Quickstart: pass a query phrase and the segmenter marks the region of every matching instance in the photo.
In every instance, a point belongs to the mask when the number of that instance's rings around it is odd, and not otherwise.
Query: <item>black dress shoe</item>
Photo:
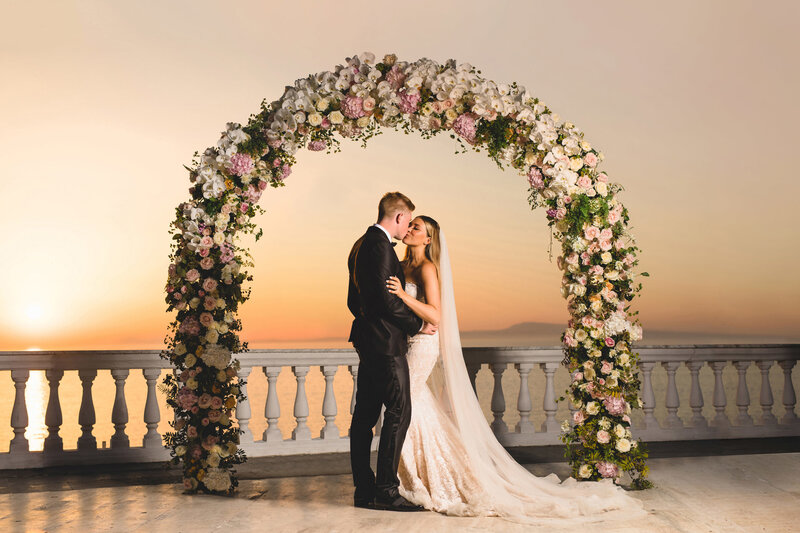
[[[394,499],[385,499],[376,497],[374,505],[374,509],[407,512],[424,511],[424,507],[414,504],[406,499],[401,495],[397,495]]]
[[[374,509],[375,509],[375,505],[373,500],[369,499],[355,499],[354,502],[354,506],[359,508]]]

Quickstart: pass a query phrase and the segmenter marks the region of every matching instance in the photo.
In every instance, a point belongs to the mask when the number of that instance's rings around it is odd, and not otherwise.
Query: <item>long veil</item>
[[[466,453],[466,466],[472,468],[498,515],[518,520],[542,523],[554,518],[561,525],[586,523],[592,521],[622,518],[640,518],[646,514],[639,499],[630,496],[609,479],[597,482],[579,482],[569,477],[562,483],[555,474],[538,478],[514,460],[497,440],[486,419],[471,384],[464,361],[458,326],[449,253],[444,234],[440,231],[441,250],[439,272],[441,291],[441,317],[439,329],[440,359],[441,365],[434,369],[434,380],[429,382],[440,408],[456,427]]]

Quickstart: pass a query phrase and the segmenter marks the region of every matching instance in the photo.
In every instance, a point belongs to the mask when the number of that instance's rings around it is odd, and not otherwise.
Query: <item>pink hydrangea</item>
[[[477,115],[470,113],[464,113],[457,117],[453,124],[453,130],[460,136],[470,144],[474,143],[476,134],[476,121]]]
[[[391,86],[395,91],[399,90],[403,85],[406,79],[406,77],[396,64],[394,65],[386,75],[386,80]]]
[[[618,468],[615,464],[604,461],[596,463],[596,467],[601,476],[605,478],[613,478],[617,477],[618,473]]]
[[[258,188],[254,185],[250,184],[244,194],[245,199],[253,205],[259,201],[262,194],[262,190]]]
[[[613,396],[607,396],[603,402],[605,407],[609,414],[617,416],[623,414],[626,408],[626,404],[625,400],[621,397]]]
[[[342,103],[341,110],[344,115],[349,118],[356,119],[367,115],[363,107],[363,98],[356,96],[348,95]]]
[[[190,316],[183,320],[179,328],[179,332],[182,333],[193,336],[198,334],[200,330],[200,324],[195,316]]]
[[[230,172],[235,175],[242,176],[248,174],[254,170],[254,161],[250,155],[241,153],[235,153],[230,160]]]
[[[419,106],[421,99],[420,93],[410,94],[405,91],[401,91],[397,94],[400,96],[400,101],[398,106],[400,110],[404,113],[409,114],[415,113]]]
[[[325,149],[326,149],[327,145],[325,141],[321,140],[313,140],[315,141],[310,141],[307,146],[307,148],[311,151],[321,151]]]

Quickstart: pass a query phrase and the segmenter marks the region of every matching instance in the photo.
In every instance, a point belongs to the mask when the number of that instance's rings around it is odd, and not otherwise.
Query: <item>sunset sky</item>
[[[588,141],[606,154],[602,168],[626,188],[620,198],[630,211],[632,232],[642,250],[638,270],[651,273],[636,304],[647,344],[647,329],[763,335],[800,339],[800,306],[797,154],[800,82],[796,29],[800,8],[796,2],[508,2],[407,2],[382,5],[377,2],[191,2],[5,2],[0,37],[0,154],[0,224],[4,242],[0,272],[4,285],[0,302],[0,350],[161,348],[170,319],[163,301],[174,207],[189,198],[187,165],[194,153],[214,144],[228,121],[245,123],[263,99],[274,100],[297,78],[334,67],[349,56],[366,51],[397,54],[401,60],[454,58],[477,66],[489,80],[522,83],[563,118],[582,127]],[[510,171],[502,172],[483,154],[454,155],[456,145],[445,135],[430,141],[387,130],[366,149],[346,141],[340,154],[302,152],[285,188],[268,190],[262,198],[264,237],[251,248],[255,262],[252,298],[242,309],[243,338],[256,348],[320,338],[346,339],[351,318],[345,305],[347,282],[346,257],[353,241],[375,220],[378,199],[385,191],[400,190],[442,225],[450,246],[460,324],[463,330],[500,330],[522,322],[566,322],[567,314],[555,261],[560,245],[553,241],[553,262],[548,261],[549,233],[543,212],[529,210],[526,179]]]

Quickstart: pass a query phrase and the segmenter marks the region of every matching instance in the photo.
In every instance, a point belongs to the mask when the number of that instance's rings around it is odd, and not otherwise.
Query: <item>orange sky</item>
[[[0,183],[0,224],[5,242],[0,274],[5,282],[0,308],[0,350],[87,348],[160,348],[170,318],[164,313],[163,294],[169,251],[168,228],[177,204],[188,198],[186,165],[194,152],[214,144],[227,121],[245,122],[263,98],[276,99],[293,79],[335,66],[347,56],[366,50],[412,60],[425,56],[442,62],[451,57],[477,65],[485,76],[500,82],[518,81],[586,132],[586,139],[607,154],[604,169],[627,189],[620,196],[632,215],[632,231],[642,249],[640,269],[652,273],[637,304],[646,333],[650,329],[796,335],[800,321],[796,205],[800,188],[794,174],[800,87],[793,25],[800,12],[795,2],[771,3],[767,12],[748,2],[676,2],[669,7],[618,2],[526,3],[512,9],[465,3],[404,3],[413,23],[390,19],[400,14],[363,2],[345,2],[333,11],[308,1],[269,7],[263,2],[192,2],[144,4],[22,2],[5,7],[6,26],[0,34],[0,141],[4,162]],[[244,335],[252,347],[271,346],[269,340],[346,336],[350,319],[346,307],[346,255],[353,241],[374,221],[377,201],[386,190],[401,190],[442,225],[450,245],[462,329],[500,329],[523,321],[562,322],[567,318],[557,267],[546,258],[550,237],[543,212],[530,212],[524,177],[501,171],[482,154],[453,155],[454,145],[447,136],[428,141],[388,131],[365,150],[347,142],[335,156],[303,151],[285,189],[270,190],[262,197],[264,237],[252,250],[256,262],[253,298],[243,307]]]

